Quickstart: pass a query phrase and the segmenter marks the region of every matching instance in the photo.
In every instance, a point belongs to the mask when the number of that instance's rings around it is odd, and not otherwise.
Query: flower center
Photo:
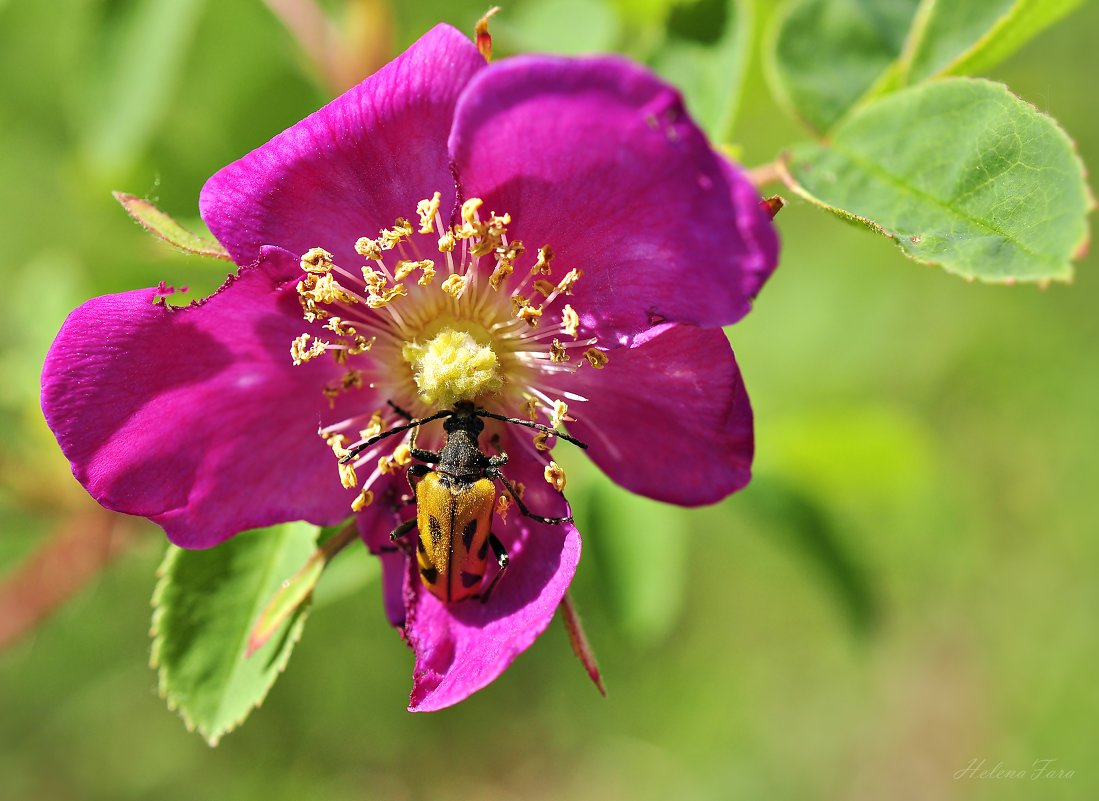
[[[487,394],[498,394],[504,385],[499,359],[489,344],[485,344],[488,338],[482,328],[478,338],[471,329],[477,324],[440,321],[439,331],[424,342],[414,340],[405,344],[401,353],[412,369],[421,400],[430,406],[451,407],[460,401],[474,399]]]
[[[404,421],[404,412],[420,418],[467,401],[508,416],[525,416],[536,422],[541,414],[553,428],[570,419],[568,402],[581,403],[586,399],[566,389],[567,377],[586,364],[601,370],[608,360],[593,338],[582,338],[580,314],[566,301],[582,276],[581,270],[558,268],[549,244],[530,254],[521,242],[508,239],[509,214],[481,216],[482,201],[474,197],[462,203],[459,222],[446,226],[440,214],[440,192],[418,203],[419,229],[403,217],[373,238],[360,237],[353,248],[366,263],[356,270],[335,263],[334,255],[317,246],[301,256],[302,280],[296,285],[304,316],[312,328],[291,342],[290,354],[296,366],[328,353],[345,370],[341,378],[321,388],[333,408],[343,394],[363,398],[361,407],[352,416],[321,428],[319,432],[341,460],[355,447],[355,456],[340,465],[340,478],[346,488],[361,486],[357,470],[373,467],[352,506],[356,512],[371,502],[374,480],[409,462],[408,436],[387,438],[364,450],[355,446]],[[534,435],[534,448],[549,451],[554,439],[544,432]],[[550,483],[561,484],[563,476],[555,476]]]

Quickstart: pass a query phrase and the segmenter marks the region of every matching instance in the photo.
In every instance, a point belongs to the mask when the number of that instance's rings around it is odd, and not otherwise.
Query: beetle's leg
[[[487,602],[492,592],[506,570],[509,564],[509,556],[501,541],[490,531],[488,540],[494,555],[498,563],[499,569],[487,588],[479,597],[482,603]]]
[[[440,454],[438,453],[413,447],[410,450],[410,455],[414,458],[422,462],[433,464],[439,462],[440,458]]]
[[[497,468],[491,467],[485,470],[486,477],[497,479],[504,488],[511,496],[519,508],[521,514],[534,520],[545,524],[556,525],[573,522],[572,516],[557,518],[551,518],[542,516],[532,513],[512,487],[510,483]]]
[[[415,503],[416,488],[418,481],[431,472],[431,467],[421,464],[413,464],[408,467],[406,471],[406,477],[409,485],[412,492],[412,496],[405,496],[405,502],[407,506]],[[418,479],[414,484],[413,478]]]
[[[390,535],[390,541],[393,545],[388,548],[380,548],[379,552],[391,552],[399,550],[408,555],[412,555],[412,549],[410,543],[405,539],[408,533],[415,529],[417,522],[416,517],[403,522],[392,531]]]
[[[488,457],[488,468],[497,468],[504,465],[508,462],[508,454],[501,452],[499,455]]]

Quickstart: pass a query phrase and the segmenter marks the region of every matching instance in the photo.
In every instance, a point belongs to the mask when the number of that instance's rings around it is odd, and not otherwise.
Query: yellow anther
[[[598,369],[604,369],[609,360],[605,353],[594,348],[590,348],[582,353],[592,367]]]
[[[395,471],[396,466],[394,460],[389,456],[384,455],[378,458],[378,470],[383,476]]]
[[[489,278],[489,282],[493,290],[498,290],[501,283],[505,281],[513,272],[514,268],[512,262],[502,259],[498,261],[495,269]]]
[[[530,305],[529,299],[522,295],[518,294],[515,294],[510,297],[514,314],[517,315],[520,310]]]
[[[366,440],[382,432],[382,414],[380,409],[374,412],[366,427],[358,432],[361,439]]]
[[[481,235],[484,230],[484,225],[478,220],[478,211],[484,202],[479,198],[474,197],[465,201],[461,208],[462,225],[455,229],[454,234],[458,239],[467,239]]]
[[[411,223],[405,218],[397,218],[392,229],[383,229],[380,233],[378,239],[378,245],[383,250],[391,250],[403,241],[407,240],[413,234],[413,229]]]
[[[373,503],[374,499],[374,493],[370,490],[364,488],[352,502],[351,507],[352,511],[359,512]]]
[[[399,297],[406,296],[407,292],[403,284],[397,284],[386,290],[379,292],[371,291],[367,301],[368,308],[377,309],[382,307]]]
[[[456,299],[460,297],[464,291],[465,287],[465,282],[463,276],[457,274],[453,274],[444,281],[441,286],[442,290]]]
[[[549,432],[539,432],[534,435],[533,440],[535,448],[540,451],[550,451],[550,446],[546,444],[550,436]]]
[[[433,232],[434,228],[434,218],[439,209],[441,202],[441,196],[440,192],[435,192],[431,198],[422,200],[417,204],[416,210],[420,220],[420,227],[419,232],[425,234],[429,234]]]
[[[363,385],[362,374],[359,370],[350,369],[345,373],[341,379],[341,387],[343,390],[356,389],[361,389]]]
[[[576,339],[578,335],[579,319],[577,312],[567,303],[562,310],[562,327],[564,332]]]
[[[314,275],[310,274],[305,282],[299,283],[298,288],[301,293],[303,284],[306,284],[306,293],[317,303],[325,304],[336,303],[346,303],[351,304],[357,302],[357,298],[340,285],[331,273],[327,273],[318,277],[313,281]],[[312,288],[307,287],[311,283],[313,284]]]
[[[583,271],[573,268],[564,276],[557,286],[557,291],[568,295],[572,295],[572,288],[583,275]]]
[[[529,326],[536,327],[543,314],[543,307],[535,307],[530,305],[526,305],[515,312],[515,317],[528,323]]]
[[[563,363],[569,361],[569,355],[566,348],[561,343],[559,339],[554,338],[551,343],[551,360],[555,363]]]
[[[512,504],[509,497],[506,494],[502,494],[498,496],[495,512],[500,518],[502,522],[506,523],[507,514],[510,510]]]
[[[509,481],[509,482],[515,495],[520,499],[525,498],[525,484],[516,480]]]
[[[326,398],[328,400],[329,408],[334,408],[336,399],[338,398],[341,389],[339,385],[328,383],[322,389],[322,393]]]
[[[354,467],[352,463],[338,463],[339,473],[342,486],[346,489],[354,488],[357,484],[357,478]]]
[[[548,465],[544,468],[544,479],[559,492],[563,492],[566,485],[566,478],[564,470],[554,461],[551,460]]]
[[[454,232],[448,229],[447,229],[438,240],[438,250],[442,253],[452,252],[456,244],[456,238]]]
[[[532,397],[528,397],[523,404],[524,411],[527,416],[532,422],[537,420],[537,414],[538,402]]]
[[[323,327],[340,336],[354,336],[358,333],[356,329],[337,316],[333,316],[329,320]]]
[[[393,272],[394,279],[400,281],[404,279],[414,272],[418,267],[418,262],[407,260],[399,260],[395,266]]]
[[[533,285],[535,290],[541,293],[543,297],[547,297],[555,291],[556,287],[553,283],[545,279],[535,279]]]
[[[425,259],[420,262],[420,268],[422,271],[422,277],[416,282],[420,286],[426,286],[430,284],[434,278],[436,273],[433,260]]]
[[[292,341],[290,349],[290,355],[295,366],[302,364],[324,353],[331,343],[318,339],[309,344],[311,336],[307,333],[303,333],[302,335]]]
[[[359,355],[371,349],[376,341],[377,337],[372,337],[368,339],[361,335],[354,336],[354,344],[342,352],[352,356]]]
[[[372,260],[377,260],[382,258],[382,249],[377,241],[366,237],[362,237],[357,240],[354,247],[357,253],[365,258]]]
[[[302,270],[308,273],[321,274],[328,273],[332,269],[333,263],[333,255],[323,249],[315,246],[305,253],[301,258],[300,265]]]
[[[496,256],[497,260],[505,260],[512,263],[525,251],[525,247],[521,241],[516,240],[506,245],[501,245],[496,248]]]
[[[568,416],[568,407],[566,403],[560,400],[554,401],[550,425],[555,428],[559,427],[563,422],[575,420]]]
[[[549,244],[539,248],[539,253],[537,261],[531,271],[532,274],[550,275],[551,271],[551,262],[554,256],[554,254]]]
[[[408,444],[404,443],[400,443],[394,450],[392,456],[393,460],[396,465],[403,466],[407,465],[411,463],[411,450]]]
[[[327,445],[332,448],[336,455],[342,457],[343,446],[346,442],[346,436],[338,433],[329,435],[321,434],[322,438],[324,438]]]
[[[362,273],[364,282],[369,293],[375,294],[382,291],[387,284],[388,280],[384,273],[373,269],[369,267],[362,267]]]

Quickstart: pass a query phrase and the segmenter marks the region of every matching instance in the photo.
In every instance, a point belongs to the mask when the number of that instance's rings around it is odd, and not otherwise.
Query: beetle
[[[353,447],[340,459],[343,464],[382,439],[414,428],[410,456],[422,463],[409,465],[406,475],[417,510],[416,516],[394,528],[390,540],[398,545],[415,527],[418,533],[416,549],[420,577],[426,589],[447,604],[473,597],[486,602],[510,563],[507,551],[491,529],[491,517],[497,496],[497,481],[516,503],[521,514],[543,524],[559,525],[573,521],[572,517],[546,517],[532,513],[500,469],[509,460],[506,452],[490,457],[483,452],[478,441],[484,428],[484,417],[549,433],[585,449],[588,445],[549,426],[488,411],[467,401],[418,420],[389,400],[389,405],[408,422],[376,435]],[[414,447],[419,426],[443,418],[446,439],[440,451],[434,452]],[[499,569],[485,590],[481,592],[490,547]]]

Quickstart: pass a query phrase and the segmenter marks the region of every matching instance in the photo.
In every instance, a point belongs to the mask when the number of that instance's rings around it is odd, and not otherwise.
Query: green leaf
[[[216,240],[195,234],[184,228],[171,217],[148,201],[126,193],[114,192],[114,196],[132,217],[151,233],[182,251],[199,255],[231,261],[230,255]]]
[[[588,504],[591,530],[600,534],[588,541],[610,602],[624,632],[637,642],[650,645],[658,642],[672,632],[682,610],[686,586],[688,545],[690,536],[684,512],[678,508],[634,495],[616,486],[603,475],[594,477]]]
[[[796,147],[786,156],[785,179],[794,193],[848,220],[864,225],[893,239],[908,257],[962,276],[995,282],[1067,280],[1072,276],[1071,260],[1078,257],[1087,241],[1086,215],[1093,205],[1074,146],[1053,120],[1010,93],[1004,86],[983,80],[957,78],[921,85],[887,97],[859,110],[836,128],[827,144],[809,144]]]
[[[919,31],[918,42],[910,44],[909,64],[906,68],[908,83],[914,83],[936,74],[971,75],[983,73],[1010,55],[1029,40],[1080,5],[1082,0],[970,0],[964,2],[946,2],[942,0],[924,0],[926,22]]]
[[[753,27],[753,2],[749,0],[719,0],[725,11],[725,23],[714,42],[705,44],[669,36],[652,60],[654,69],[683,91],[689,111],[714,142],[726,142],[730,140],[751,51],[751,35]]]
[[[353,520],[334,532],[329,529],[322,530],[318,539],[319,546],[295,574],[281,584],[260,615],[251,632],[247,646],[246,656],[250,658],[270,640],[273,635],[283,629],[285,623],[311,602],[313,592],[322,574],[333,558],[351,542],[359,538],[357,523]]]
[[[907,33],[918,6],[918,0],[791,0],[776,16],[769,40],[768,76],[776,94],[789,111],[818,132],[827,131],[877,83],[902,52]]]
[[[304,605],[265,646],[247,660],[245,656],[250,632],[261,610],[283,580],[301,566],[315,548],[317,528],[304,523],[292,523],[265,529],[245,532],[208,551],[189,551],[169,546],[154,595],[152,666],[159,671],[159,690],[171,709],[179,711],[189,730],[196,730],[214,747],[224,734],[238,726],[262,701],[287,662],[303,628],[307,609]]]
[[[769,61],[770,77],[778,95],[790,111],[820,133],[827,132],[855,107],[877,97],[935,76],[975,74],[987,70],[1022,46],[1025,42],[1081,4],[1082,0],[921,0],[791,0],[775,18]]]

